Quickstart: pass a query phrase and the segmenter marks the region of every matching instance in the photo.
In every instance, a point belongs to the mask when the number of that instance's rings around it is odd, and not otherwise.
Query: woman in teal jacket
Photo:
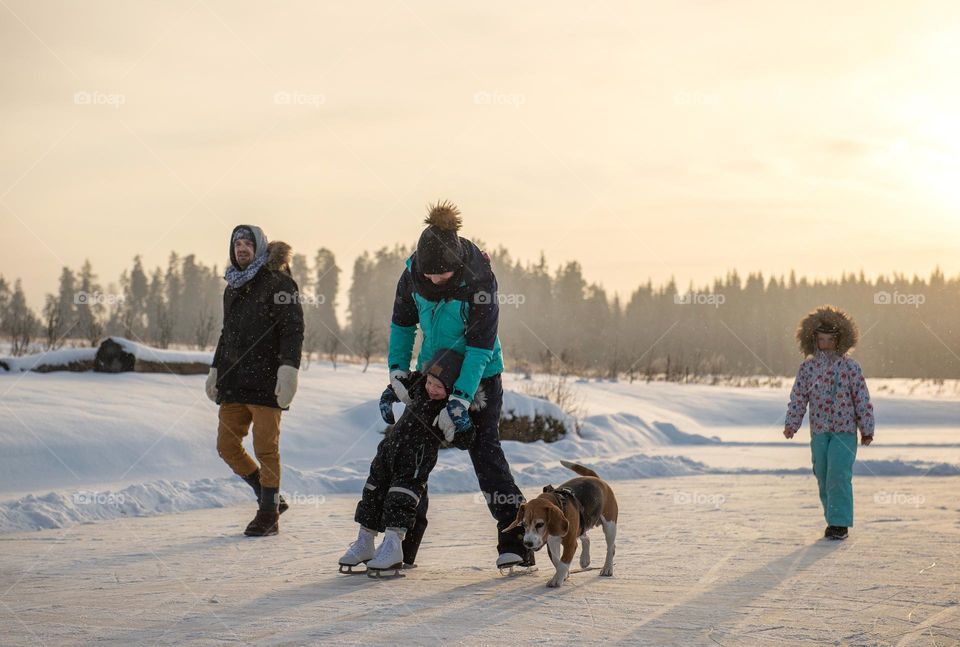
[[[499,441],[499,423],[502,404],[502,385],[503,357],[498,337],[499,309],[496,278],[491,268],[489,256],[470,241],[457,235],[461,224],[460,212],[452,203],[442,202],[430,207],[424,230],[398,281],[392,316],[388,358],[391,384],[384,393],[381,410],[387,423],[392,422],[391,401],[409,401],[402,381],[409,372],[418,325],[423,337],[416,364],[417,371],[440,348],[451,348],[465,357],[446,409],[440,413],[438,424],[451,444],[468,448],[478,481],[491,514],[497,521],[497,567],[533,565],[533,553],[523,546],[521,532],[499,532],[513,521],[523,497],[513,478]],[[420,502],[421,515],[415,531],[405,540],[405,561],[412,563],[425,526],[427,499],[425,495]],[[472,407],[473,403],[484,401],[483,407]]]

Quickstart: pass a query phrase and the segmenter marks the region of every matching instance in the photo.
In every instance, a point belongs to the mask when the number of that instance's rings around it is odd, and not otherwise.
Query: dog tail
[[[560,460],[561,465],[583,476],[595,477],[599,478],[598,474],[592,470],[579,464],[564,460]]]

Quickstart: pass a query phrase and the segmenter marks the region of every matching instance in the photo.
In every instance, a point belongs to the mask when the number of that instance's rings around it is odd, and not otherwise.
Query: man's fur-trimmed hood
[[[271,270],[280,271],[290,273],[290,267],[292,260],[293,253],[290,245],[282,241],[270,241],[267,246],[268,256],[266,267]]]
[[[805,356],[810,356],[815,354],[817,350],[816,337],[816,329],[822,325],[833,327],[838,330],[837,353],[842,356],[853,350],[859,341],[859,330],[853,319],[845,311],[830,305],[823,305],[805,316],[798,325],[796,336],[801,353]]]

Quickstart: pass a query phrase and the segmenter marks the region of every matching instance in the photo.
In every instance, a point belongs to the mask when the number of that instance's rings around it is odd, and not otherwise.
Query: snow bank
[[[190,482],[162,480],[133,485],[116,491],[80,489],[70,492],[53,492],[40,496],[31,494],[16,500],[0,503],[0,533],[68,527],[77,524],[134,516],[142,516],[228,506],[253,501],[252,490],[239,479],[227,477],[216,479],[202,479]],[[293,506],[322,503],[326,494],[359,494],[366,479],[368,466],[359,464],[307,472],[285,467],[283,477],[283,493]],[[707,467],[682,457],[660,458],[636,455],[590,464],[608,479],[649,478],[709,473]],[[477,491],[475,475],[466,463],[440,466],[431,476],[429,487],[434,494]],[[514,471],[518,485],[523,487],[562,482],[574,476],[570,470],[553,461],[526,465]]]
[[[567,434],[575,434],[577,430],[575,419],[566,413],[557,405],[543,398],[531,396],[516,392],[505,390],[503,396],[503,404],[501,417],[508,420],[518,417],[533,419],[538,416],[561,421]]]
[[[142,516],[254,503],[250,487],[238,479],[226,477],[217,479],[201,479],[189,482],[162,480],[132,485],[122,489],[101,491],[85,489],[68,492],[51,492],[41,496],[31,494],[16,500],[0,503],[0,533],[6,533],[57,528],[124,517]],[[610,481],[692,476],[713,474],[786,475],[807,474],[809,469],[728,469],[713,468],[683,456],[653,456],[635,454],[627,456],[582,462]],[[283,493],[292,506],[323,504],[326,494],[359,494],[367,477],[367,465],[357,462],[352,465],[306,472],[292,468],[284,468]],[[912,462],[888,460],[865,460],[856,462],[854,472],[857,477],[960,476],[960,466],[943,463]],[[480,496],[473,471],[465,460],[439,466],[430,477],[429,492],[438,494],[472,492]],[[556,461],[541,461],[513,468],[517,485],[523,488],[562,483],[576,475]],[[448,455],[457,450],[445,450]]]
[[[250,489],[246,484],[232,479],[202,479],[188,483],[180,481],[157,481],[129,486],[118,491],[102,491],[82,489],[71,492],[52,492],[41,496],[31,495],[0,505],[0,532],[58,528],[128,516],[142,516],[232,505],[250,500]]]
[[[632,413],[617,413],[596,415],[585,418],[580,435],[587,440],[602,441],[618,451],[624,451],[633,448],[647,448],[657,446],[680,445],[705,445],[719,443],[719,438],[681,431],[672,423],[655,421],[649,422]]]
[[[97,348],[66,348],[18,357],[11,357],[3,358],[2,362],[9,367],[9,371],[16,372],[35,370],[42,370],[46,367],[77,365],[90,365],[83,370],[91,370]]]
[[[0,416],[0,521],[0,532],[58,527],[116,517],[153,514],[236,504],[251,499],[247,486],[231,475],[215,451],[217,409],[204,395],[204,376],[139,373],[25,373],[0,375],[1,403],[16,414]],[[527,488],[562,482],[572,475],[558,463],[562,459],[582,462],[611,480],[704,474],[810,474],[809,445],[801,438],[787,442],[781,435],[786,394],[773,389],[589,381],[575,385],[586,415],[579,423],[563,415],[567,435],[555,442],[501,443],[519,484]],[[384,428],[376,401],[386,382],[387,367],[374,365],[365,373],[358,366],[315,363],[301,374],[298,395],[282,424],[283,488],[292,501],[334,493],[358,494]],[[957,443],[960,402],[931,399],[877,396],[878,440],[858,453],[857,475],[882,477],[960,475],[960,448]],[[445,449],[430,480],[431,492],[478,492],[468,453]],[[562,415],[553,403],[516,392],[529,382],[518,375],[505,374],[504,416]],[[164,358],[193,360],[197,353],[161,350]]]
[[[12,372],[49,370],[58,367],[72,367],[72,370],[91,370],[99,348],[90,347],[86,348],[65,348],[27,355],[22,357],[3,357],[2,362]],[[153,348],[121,337],[108,337],[102,341],[111,340],[120,345],[123,350],[141,361],[168,364],[189,364],[200,363],[208,365],[212,362],[213,353],[204,351],[188,351]]]
[[[158,363],[178,364],[203,363],[209,365],[212,361],[214,352],[204,351],[189,351],[153,348],[121,337],[110,337],[111,340],[119,344],[124,350],[140,360]]]

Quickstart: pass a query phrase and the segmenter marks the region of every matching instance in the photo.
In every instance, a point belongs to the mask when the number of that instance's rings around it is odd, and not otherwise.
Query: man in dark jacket
[[[249,536],[277,535],[279,514],[288,508],[279,494],[281,472],[279,451],[280,413],[288,408],[295,394],[304,332],[304,323],[297,285],[289,271],[291,248],[283,242],[268,243],[261,228],[250,225],[239,225],[231,233],[230,264],[225,274],[228,285],[224,292],[223,326],[206,385],[207,396],[220,406],[217,445],[218,453],[233,471],[251,485],[258,498],[259,511],[244,533]],[[242,443],[252,424],[255,461],[245,450]]]
[[[513,478],[499,441],[499,425],[503,395],[501,376],[504,364],[498,335],[499,309],[496,278],[491,268],[489,257],[471,241],[457,235],[461,224],[460,212],[454,204],[443,202],[431,207],[415,252],[408,259],[398,282],[393,309],[388,357],[390,386],[383,396],[409,404],[410,400],[403,383],[408,376],[418,325],[423,337],[417,361],[417,371],[438,349],[449,348],[463,354],[464,360],[450,398],[437,423],[449,443],[467,446],[460,440],[463,435],[473,436],[469,451],[474,469],[491,514],[497,521],[497,567],[526,566],[533,564],[533,552],[523,546],[521,528],[499,533],[510,524],[524,499]],[[407,563],[411,562],[426,524],[427,497],[425,493],[420,502],[416,526],[406,537],[404,548]],[[486,401],[483,408],[471,410],[471,403],[481,399]]]

